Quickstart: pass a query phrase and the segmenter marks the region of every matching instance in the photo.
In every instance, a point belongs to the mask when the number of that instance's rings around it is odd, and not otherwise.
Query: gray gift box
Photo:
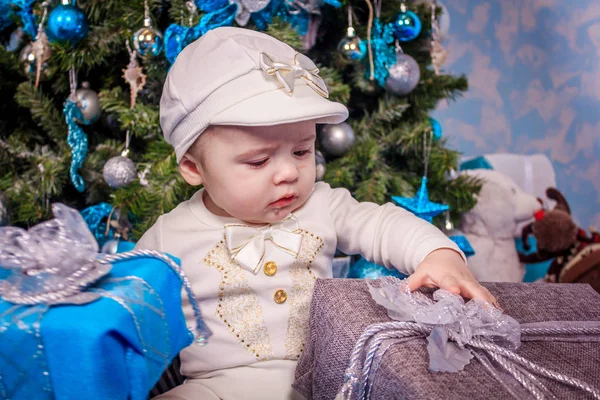
[[[372,324],[391,321],[385,309],[374,302],[364,281],[349,279],[326,279],[317,281],[311,307],[309,335],[297,368],[294,387],[308,399],[334,399],[344,381],[344,374],[356,342],[365,329]],[[502,384],[489,373],[477,359],[473,359],[463,370],[455,373],[433,373],[428,370],[429,361],[426,338],[416,338],[409,341],[391,345],[384,354],[371,386],[371,399],[507,399],[511,397]],[[549,321],[600,321],[600,296],[588,284],[510,283],[484,283],[498,300],[506,313],[522,324]],[[578,340],[578,336],[567,338],[558,336],[531,341],[523,341],[516,353],[537,365],[582,381],[600,390],[600,336]],[[590,394],[570,386],[545,378],[538,378],[558,399],[593,398]],[[426,294],[431,295],[432,289],[420,289]]]

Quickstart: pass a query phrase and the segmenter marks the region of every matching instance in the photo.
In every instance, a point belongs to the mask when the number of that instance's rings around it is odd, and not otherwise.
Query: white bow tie
[[[324,81],[318,74],[319,70],[311,59],[300,53],[296,53],[294,57],[293,64],[289,65],[281,62],[275,62],[267,53],[261,53],[259,57],[259,62],[261,67],[267,74],[276,78],[290,96],[293,94],[296,79],[301,78],[316,92],[325,98],[328,98],[328,92],[327,87]]]
[[[291,214],[280,222],[262,227],[252,227],[247,225],[235,224],[225,226],[225,238],[228,251],[231,258],[245,269],[255,274],[257,273],[262,265],[265,249],[265,241],[269,240],[278,248],[296,258],[299,252],[302,240],[302,235],[294,232],[299,228],[298,222],[295,216]]]

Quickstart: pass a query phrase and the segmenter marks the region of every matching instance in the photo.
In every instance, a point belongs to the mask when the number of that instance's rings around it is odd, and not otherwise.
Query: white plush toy
[[[522,222],[533,219],[535,213],[541,209],[541,204],[535,197],[522,191],[515,182],[502,173],[493,170],[483,169],[476,169],[460,172],[482,180],[482,188],[477,198],[477,204],[473,209],[461,216],[461,229],[475,251],[475,255],[469,258],[468,265],[477,280],[484,282],[521,282],[525,272],[524,266],[519,262],[514,238],[519,237],[521,233],[517,226],[522,226]]]

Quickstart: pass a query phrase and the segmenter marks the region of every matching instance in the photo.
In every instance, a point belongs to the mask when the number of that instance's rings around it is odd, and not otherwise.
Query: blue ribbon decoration
[[[73,184],[79,192],[83,192],[85,188],[85,183],[82,177],[78,172],[78,169],[81,168],[86,157],[88,149],[88,139],[85,133],[75,120],[83,121],[84,119],[82,114],[76,103],[69,99],[68,98],[64,105],[63,112],[68,128],[67,144],[72,148],[72,159],[70,169],[70,176]]]
[[[172,64],[177,56],[182,50],[186,46],[185,40],[189,27],[182,26],[177,24],[172,24],[164,31],[164,47],[165,55],[168,61]]]
[[[110,214],[113,208],[110,204],[103,202],[86,208],[80,212],[89,229],[94,236],[100,247],[109,239],[114,236],[114,228],[109,227],[108,235],[106,235],[107,224],[106,220]]]
[[[238,11],[238,5],[224,0],[195,0],[196,7],[206,13],[196,26],[188,27],[177,24],[171,24],[165,32],[165,54],[168,61],[172,64],[180,52],[189,44],[203,35],[210,30],[222,26],[232,26]],[[283,0],[271,0],[265,8],[258,12],[252,13],[250,17],[259,30],[265,30],[272,21],[273,17],[277,16],[291,24],[294,29],[302,36],[307,33],[309,22],[309,13],[304,9],[293,7],[293,3]],[[341,7],[341,2],[337,0],[322,0],[327,4],[337,8]],[[395,64],[395,54],[393,58]]]
[[[197,8],[204,12],[212,12],[216,11],[225,7],[229,4],[229,0],[194,0],[194,2]]]
[[[383,87],[389,74],[388,68],[396,64],[396,53],[394,47],[390,45],[395,42],[394,41],[393,31],[389,24],[382,24],[379,18],[375,18],[373,22],[371,41],[371,45],[373,54],[374,68],[374,77],[380,86]],[[369,70],[367,67],[367,78],[369,78]]]
[[[0,32],[12,25],[13,23],[12,17],[14,13],[13,12],[12,7],[9,1],[4,0],[0,0]]]
[[[176,24],[171,24],[166,30],[164,34],[165,42],[165,54],[168,61],[172,64],[180,52],[189,44],[210,30],[222,26],[231,26],[235,18],[238,8],[237,4],[227,4],[226,6],[204,14],[197,25],[192,27],[187,27]],[[216,1],[212,1],[209,8],[222,3]]]
[[[309,23],[309,13],[305,10],[296,7],[292,7],[293,3],[283,0],[271,0],[268,6],[258,12],[251,14],[251,18],[259,30],[265,30],[272,21],[273,17],[278,17],[287,22],[297,31],[300,36],[304,36],[307,32]],[[337,7],[338,2],[335,0],[328,0],[327,3]]]
[[[30,36],[35,39],[37,35],[37,24],[35,15],[33,13],[33,4],[36,0],[11,0],[7,2],[12,5],[19,9],[17,13],[21,20],[23,24],[23,30]]]

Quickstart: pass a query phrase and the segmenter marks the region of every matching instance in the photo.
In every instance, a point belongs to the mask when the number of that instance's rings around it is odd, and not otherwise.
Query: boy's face
[[[210,211],[220,216],[231,216],[249,223],[273,223],[279,221],[305,203],[311,192],[315,181],[315,150],[316,124],[312,120],[298,123],[272,126],[249,127],[239,126],[212,126],[210,135],[203,135],[184,157],[180,165],[181,173],[189,184],[204,184],[206,191],[205,204]]]

